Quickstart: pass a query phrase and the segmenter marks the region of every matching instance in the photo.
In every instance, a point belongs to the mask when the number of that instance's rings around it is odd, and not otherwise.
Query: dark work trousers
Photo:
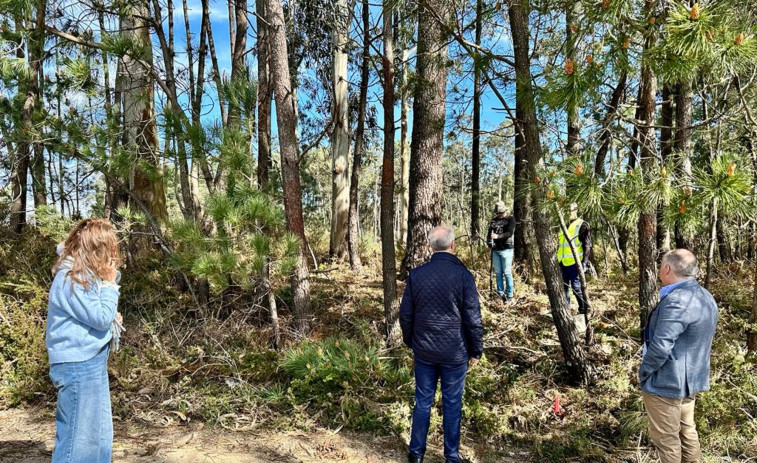
[[[417,458],[422,457],[426,451],[426,439],[430,423],[430,416],[438,381],[441,380],[443,412],[444,454],[447,463],[460,463],[459,449],[460,429],[462,414],[462,400],[468,364],[452,365],[426,362],[421,360],[416,356],[414,360],[416,385],[416,403],[413,411],[411,435],[409,446],[409,454]]]
[[[583,295],[577,264],[565,266],[560,262],[560,267],[562,275],[564,291],[569,307],[571,306],[570,290],[572,289],[575,296],[578,302],[578,313],[582,314],[586,312],[586,303]]]

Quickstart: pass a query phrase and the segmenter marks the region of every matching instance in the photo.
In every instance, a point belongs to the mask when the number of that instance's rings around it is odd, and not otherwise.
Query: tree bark
[[[683,180],[686,187],[692,187],[693,180],[691,158],[691,135],[692,131],[691,127],[692,117],[692,88],[691,81],[683,81],[678,85],[675,97],[676,103],[676,125],[674,147],[675,152],[680,158],[680,175]],[[677,222],[675,228],[675,239],[677,248],[685,248],[693,251],[693,244],[694,238],[692,233],[683,231]]]
[[[539,189],[532,192],[531,199],[535,229],[542,269],[546,283],[553,319],[555,324],[570,378],[577,383],[589,383],[592,377],[583,347],[579,341],[578,331],[569,312],[568,303],[563,294],[561,277],[556,258],[556,237],[553,232],[548,217],[544,214],[543,206],[546,199],[543,192]],[[542,150],[536,112],[534,89],[532,87],[531,65],[529,51],[529,6],[526,0],[510,0],[509,5],[509,18],[514,52],[516,79],[516,115],[519,126],[515,131],[522,134],[522,149],[526,162],[526,178],[535,178],[537,165],[542,162]]]
[[[355,136],[355,143],[349,195],[349,216],[348,245],[350,266],[353,271],[360,272],[362,265],[359,252],[359,200],[358,196],[359,178],[361,171],[361,164],[364,151],[364,139],[367,99],[370,59],[370,8],[368,0],[364,0],[362,6],[363,38],[363,49],[362,58],[358,118]]]
[[[674,108],[673,104],[674,94],[669,85],[665,84],[662,90],[662,103],[660,113],[660,150],[663,166],[669,160],[673,150],[673,121]],[[668,229],[664,223],[664,204],[658,204],[657,212],[656,247],[658,251],[657,256],[659,262],[663,254],[670,249],[670,234]]]
[[[15,233],[21,233],[26,223],[27,215],[28,174],[31,166],[37,167],[37,161],[32,165],[32,151],[36,157],[41,157],[42,152],[37,150],[35,142],[39,141],[38,131],[34,122],[35,109],[39,107],[41,95],[39,79],[43,64],[43,54],[45,37],[44,24],[47,3],[46,0],[38,0],[36,6],[34,27],[30,30],[27,57],[21,43],[18,44],[16,56],[22,59],[26,57],[29,67],[29,78],[20,83],[18,91],[24,96],[21,119],[21,130],[23,134],[16,146],[16,153],[11,163],[11,171],[10,186],[12,197],[10,212],[10,229]],[[17,31],[28,29],[21,19],[17,19]],[[35,177],[35,169],[32,169],[32,176]],[[42,168],[44,177],[44,164]],[[37,199],[35,194],[35,204]]]
[[[717,197],[713,201],[711,209],[710,234],[708,242],[708,246],[706,266],[705,286],[706,290],[710,288],[710,284],[713,271],[714,259],[714,252],[717,239],[718,206]]]
[[[638,249],[640,324],[642,331],[646,323],[648,314],[653,310],[657,303],[656,264],[656,224],[657,204],[648,204],[642,209],[638,221]],[[655,133],[653,126],[655,120],[656,78],[649,64],[643,61],[641,72],[638,106],[637,128],[640,148],[640,166],[646,183],[651,183],[656,174],[658,167],[656,148]],[[645,51],[651,48],[654,42],[653,31],[649,31],[645,44]],[[655,0],[645,0],[645,11],[651,13],[655,4]]]
[[[403,48],[402,61],[401,104],[400,127],[400,151],[401,173],[400,178],[401,188],[400,215],[399,240],[405,243],[407,238],[409,199],[409,190],[410,156],[407,148],[409,104],[408,87],[408,63],[410,52],[408,48]]]
[[[417,82],[414,89],[413,120],[410,161],[408,228],[406,251],[402,264],[402,276],[406,276],[410,269],[422,264],[429,258],[431,252],[427,242],[427,235],[431,229],[441,223],[443,144],[445,124],[447,62],[447,47],[441,25],[435,18],[434,13],[442,16],[441,21],[446,22],[451,14],[447,0],[419,0],[418,8]]]
[[[230,15],[230,33],[234,33],[231,48],[232,55],[230,81],[234,83],[240,80],[247,79],[247,66],[245,60],[247,30],[248,26],[247,17],[247,0],[233,0],[233,23]],[[229,100],[229,125],[233,128],[238,128],[241,122],[241,115],[242,109],[239,101]],[[229,5],[231,15],[232,4],[230,0]],[[219,165],[219,172],[221,169],[221,165]]]
[[[394,65],[394,47],[392,29],[392,23],[391,0],[384,0],[383,7],[383,49],[382,69],[384,77],[383,109],[384,115],[384,139],[381,184],[381,233],[382,255],[383,296],[386,330],[386,342],[389,347],[393,347],[399,344],[400,337],[399,320],[399,308],[397,298],[395,244],[393,223],[394,209],[394,106],[395,102],[394,87],[395,72]],[[363,7],[364,28],[367,23],[368,0],[364,0]]]
[[[267,191],[269,188],[272,159],[271,152],[271,100],[270,61],[268,45],[268,28],[264,21],[259,19],[257,23],[258,35],[258,101],[257,105],[258,119],[258,155],[257,172],[258,186],[261,191]],[[268,17],[265,8],[265,0],[256,0],[256,6],[259,17]]]
[[[602,128],[603,131],[600,137],[600,147],[597,152],[594,169],[595,176],[600,177],[603,175],[606,158],[612,144],[612,136],[611,125],[614,119],[622,97],[625,93],[627,81],[627,71],[624,67],[622,71],[617,85],[613,91],[607,113],[603,121]]]
[[[349,185],[349,168],[348,163],[350,139],[348,88],[349,84],[347,74],[349,57],[347,48],[349,25],[351,16],[347,0],[337,0],[336,8],[337,16],[333,34],[332,114],[333,126],[331,137],[332,165],[332,208],[329,253],[330,258],[342,257],[344,253],[344,240],[347,232],[350,190]]]
[[[480,188],[480,136],[481,114],[481,65],[479,55],[474,55],[474,73],[473,106],[472,149],[471,188],[471,218],[470,233],[473,240],[479,236]],[[475,34],[475,44],[480,46],[482,33],[483,7],[483,0],[476,0],[476,7]]]
[[[577,155],[580,136],[579,109],[577,104],[571,100],[567,106],[566,110],[567,122],[567,136],[566,153],[568,157]],[[578,2],[568,2],[566,9],[565,26],[566,24],[566,57],[576,66],[576,34],[572,31],[576,26],[574,22],[577,15],[577,8]]]
[[[302,336],[309,331],[312,321],[307,262],[307,248],[302,207],[302,193],[300,177],[300,165],[297,142],[297,121],[289,69],[286,35],[286,26],[282,6],[278,0],[265,0],[267,17],[263,19],[270,25],[267,32],[271,70],[272,88],[275,97],[277,122],[281,159],[285,213],[288,231],[297,236],[300,241],[300,260],[291,278],[294,296],[294,322],[296,331]]]
[[[754,268],[754,285],[752,303],[751,314],[749,321],[751,327],[748,331],[747,338],[747,346],[749,351],[753,352],[757,352],[757,259],[755,259]],[[750,238],[753,242],[757,241],[757,233]],[[753,244],[753,246],[757,246],[757,244]]]
[[[138,61],[127,55],[122,58],[122,75],[118,77],[123,80],[124,136],[124,146],[135,158],[129,187],[137,198],[147,206],[151,214],[161,223],[167,219],[166,197],[162,164],[160,160],[157,128],[155,123],[154,80],[147,69]],[[126,14],[121,17],[121,32],[130,36],[135,42],[145,44],[142,60],[151,65],[153,60],[149,25],[145,19],[150,17],[147,3],[134,3],[130,14]],[[131,204],[132,210],[141,212],[135,204]]]

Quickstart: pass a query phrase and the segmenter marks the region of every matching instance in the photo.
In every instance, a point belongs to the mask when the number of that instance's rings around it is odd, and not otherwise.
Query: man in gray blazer
[[[649,420],[650,439],[658,451],[661,463],[692,463],[701,461],[700,446],[694,420],[694,412],[696,393],[709,389],[710,353],[718,317],[717,305],[710,293],[699,285],[696,279],[698,268],[696,257],[689,250],[677,249],[665,254],[660,265],[659,276],[663,286],[660,292],[660,302],[650,314],[644,332],[643,357],[639,373],[643,399]]]

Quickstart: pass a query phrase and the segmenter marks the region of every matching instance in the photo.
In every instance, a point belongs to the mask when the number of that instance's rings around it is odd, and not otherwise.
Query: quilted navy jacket
[[[400,321],[404,341],[421,360],[434,363],[455,364],[466,363],[471,357],[480,358],[483,348],[482,337],[483,333],[479,300],[474,278],[461,261],[450,252],[435,252],[428,263],[410,271],[400,308]]]

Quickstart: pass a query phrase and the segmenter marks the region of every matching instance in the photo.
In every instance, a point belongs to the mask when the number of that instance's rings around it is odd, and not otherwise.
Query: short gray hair
[[[676,249],[666,253],[662,259],[662,263],[670,266],[672,272],[679,277],[696,277],[699,271],[698,262],[694,254],[690,251],[686,249]]]
[[[434,251],[444,251],[450,249],[455,239],[454,229],[445,225],[441,225],[434,228],[429,232],[428,237],[429,243],[433,250]]]

